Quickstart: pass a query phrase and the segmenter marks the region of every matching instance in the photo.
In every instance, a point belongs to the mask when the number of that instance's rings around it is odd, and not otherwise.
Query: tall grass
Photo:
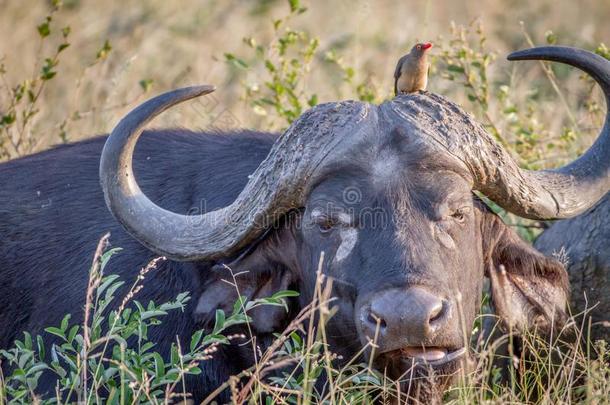
[[[10,374],[0,376],[0,403],[47,404],[58,403],[115,404],[136,403],[166,404],[189,400],[190,394],[185,389],[184,376],[200,374],[221,346],[235,343],[257,345],[249,325],[249,312],[262,305],[286,306],[286,301],[299,294],[292,291],[280,291],[269,297],[248,302],[240,295],[230,315],[218,309],[212,329],[198,331],[191,336],[189,347],[182,347],[178,338],[172,345],[169,358],[163,358],[149,338],[149,330],[163,327],[163,319],[169,311],[182,310],[189,299],[187,292],[178,295],[174,301],[158,305],[153,302],[141,303],[136,299],[145,285],[146,277],[163,258],[157,258],[143,268],[123,297],[115,297],[123,283],[117,276],[104,274],[106,265],[121,249],[106,250],[108,235],[101,240],[94,257],[87,290],[84,321],[81,325],[71,324],[68,314],[58,326],[49,326],[43,335],[33,337],[26,332],[13,348],[0,351],[0,362]],[[544,339],[534,333],[516,336],[496,329],[499,322],[492,314],[480,314],[473,328],[464,324],[464,334],[472,343],[472,360],[455,377],[455,383],[444,395],[444,402],[454,404],[491,403],[607,403],[610,392],[610,352],[605,341],[591,342],[588,338],[589,327],[582,313],[572,316],[566,326],[554,336]],[[376,345],[374,338],[349,360],[333,353],[327,339],[326,326],[337,310],[331,293],[333,280],[323,275],[321,257],[313,299],[255,359],[253,366],[231,377],[210,394],[202,404],[213,403],[223,391],[228,391],[232,403],[260,403],[291,404],[322,403],[343,404],[383,402],[394,403],[417,399],[417,392],[406,390],[364,360],[366,352],[374,352]],[[55,392],[39,395],[37,388],[43,372],[57,377]],[[408,369],[403,378],[411,377]]]

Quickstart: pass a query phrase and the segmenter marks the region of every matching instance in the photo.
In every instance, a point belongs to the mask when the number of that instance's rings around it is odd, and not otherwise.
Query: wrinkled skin
[[[591,340],[603,339],[610,343],[610,297],[608,293],[610,289],[610,194],[607,194],[597,205],[586,213],[574,218],[557,222],[541,234],[535,243],[536,248],[549,255],[557,254],[561,259],[567,261],[567,269],[571,286],[571,310],[574,315],[587,310],[591,320]],[[588,317],[583,331],[586,337],[589,322]]]

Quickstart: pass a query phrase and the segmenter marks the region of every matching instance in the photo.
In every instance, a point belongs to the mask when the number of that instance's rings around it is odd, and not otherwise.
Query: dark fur
[[[98,174],[99,159],[106,137],[97,138],[58,148],[0,165],[1,184],[0,197],[0,348],[6,348],[26,330],[36,334],[42,333],[44,327],[59,325],[64,314],[72,313],[71,322],[81,323],[90,265],[97,241],[105,232],[110,232],[112,245],[123,248],[124,252],[112,259],[108,269],[130,284],[140,268],[156,256],[130,237],[114,219],[105,205]],[[204,198],[209,209],[225,206],[235,198],[275,141],[275,135],[251,132],[227,135],[193,133],[181,130],[145,133],[137,146],[134,169],[143,190],[155,202],[168,209],[183,213],[198,209]],[[148,273],[144,289],[137,298],[144,303],[150,300],[160,303],[174,299],[179,292],[190,291],[196,296],[205,286],[207,265],[198,263],[161,262],[158,269]],[[187,341],[197,327],[192,316],[173,311],[164,319],[163,328],[152,328],[150,338],[166,349],[179,335]],[[240,370],[242,364],[217,356],[206,368],[197,390],[204,392],[224,381],[229,374]],[[192,313],[196,300],[190,302],[185,314]],[[50,389],[55,383],[49,381],[40,388]]]
[[[250,271],[238,283],[252,298],[285,288],[297,288],[302,294],[289,313],[272,309],[253,314],[254,329],[263,345],[272,339],[270,332],[282,330],[296,310],[311,299],[320,251],[325,251],[327,273],[337,280],[338,311],[327,330],[334,351],[349,359],[359,348],[360,337],[354,314],[366,297],[384,288],[422,285],[453,301],[456,290],[462,293],[465,325],[471,325],[479,305],[483,276],[502,264],[507,268],[509,288],[517,288],[524,300],[518,308],[513,303],[498,301],[501,310],[511,309],[520,320],[531,321],[521,314],[546,314],[548,296],[565,292],[565,278],[558,263],[541,255],[524,243],[482,204],[472,198],[469,182],[448,171],[437,157],[432,160],[427,151],[398,132],[379,148],[367,147],[345,167],[337,167],[312,189],[307,206],[288,215],[246,254],[227,262],[234,271]],[[110,231],[112,244],[125,250],[111,260],[108,271],[118,273],[129,285],[140,269],[156,256],[127,235],[107,210],[99,184],[98,164],[105,137],[99,137],[0,165],[0,346],[5,349],[25,330],[38,335],[48,325],[58,325],[65,313],[72,313],[72,322],[81,322],[90,264],[99,236]],[[249,132],[226,134],[204,134],[178,130],[147,131],[138,143],[134,160],[136,177],[144,193],[160,206],[179,213],[208,211],[231,204],[271,147],[277,135]],[[235,296],[223,290],[221,278],[228,276],[219,263],[181,263],[169,261],[148,274],[138,301],[166,302],[181,292],[190,290],[193,298],[184,312],[170,312],[162,326],[151,330],[150,339],[158,343],[159,350],[166,351],[177,335],[187,343],[193,332],[210,320],[209,308],[230,308]],[[345,187],[356,187],[364,192],[360,201],[352,207],[356,213],[367,207],[388,214],[384,229],[360,223],[360,235],[353,253],[340,264],[332,263],[339,241],[337,232],[321,235],[316,225],[311,223],[311,208],[323,201],[340,206]],[[220,384],[251,363],[252,356],[247,345],[226,347],[203,364],[203,375],[188,380],[188,389],[198,401]],[[465,226],[438,222],[438,205],[455,189],[473,209]],[[364,169],[384,151],[399,157],[408,175],[398,174],[382,182]],[[443,224],[443,231],[452,237],[458,249],[445,251],[430,233],[430,223]],[[455,328],[438,336],[439,342],[459,342],[464,334]],[[53,379],[45,375],[40,388],[52,393]],[[534,289],[522,288],[522,279],[533,280]],[[437,392],[449,382],[445,379],[429,392]],[[455,371],[456,363],[446,367]]]

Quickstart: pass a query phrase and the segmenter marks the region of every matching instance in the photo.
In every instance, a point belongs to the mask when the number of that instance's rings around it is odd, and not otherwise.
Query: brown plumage
[[[427,80],[429,65],[427,59],[427,51],[432,47],[432,43],[419,43],[414,45],[410,52],[399,59],[394,75],[395,81],[394,85],[395,95],[402,93],[410,93],[425,89],[427,84]]]

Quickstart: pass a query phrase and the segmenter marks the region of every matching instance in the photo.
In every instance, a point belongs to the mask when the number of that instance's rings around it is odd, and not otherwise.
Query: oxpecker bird
[[[410,93],[426,89],[429,65],[427,58],[427,51],[432,47],[432,43],[418,43],[412,47],[410,52],[399,59],[394,75],[395,81],[394,87],[395,95],[402,93]]]

